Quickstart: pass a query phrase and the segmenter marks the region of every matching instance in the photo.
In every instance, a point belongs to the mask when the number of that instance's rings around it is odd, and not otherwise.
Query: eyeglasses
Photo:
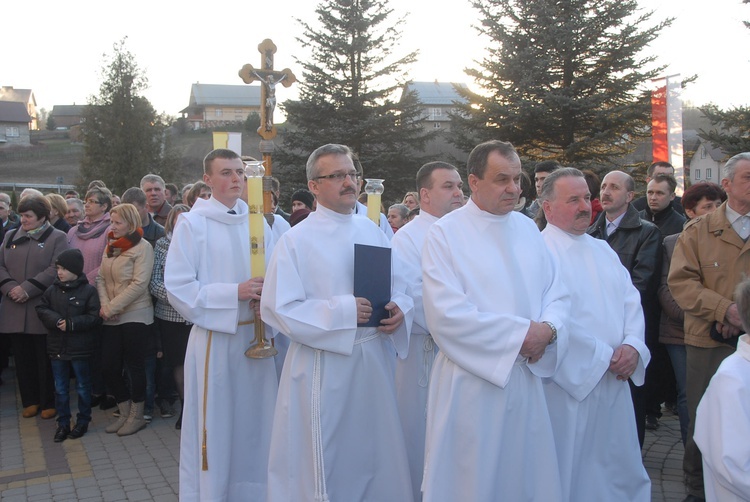
[[[89,199],[85,201],[84,204],[96,204],[103,205],[103,203],[97,200],[91,199]]]
[[[355,171],[351,172],[343,173],[341,172],[323,176],[318,176],[313,179],[315,180],[328,179],[339,182],[343,182],[346,177],[350,177],[353,182],[356,182],[360,177],[360,173]]]

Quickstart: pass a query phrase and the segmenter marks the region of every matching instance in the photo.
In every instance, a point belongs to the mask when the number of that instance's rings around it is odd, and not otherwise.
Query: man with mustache
[[[638,212],[631,204],[634,195],[635,185],[633,179],[626,173],[615,170],[607,174],[602,181],[600,194],[603,211],[595,222],[588,228],[587,233],[593,237],[606,240],[618,256],[622,264],[629,272],[633,284],[639,292],[646,322],[646,333],[645,337],[647,345],[653,341],[658,344],[658,334],[660,309],[657,296],[660,275],[661,255],[661,235],[657,226],[640,218]],[[631,379],[630,387],[634,405],[639,441],[642,448],[645,437],[645,394],[643,388],[635,386]]]
[[[397,260],[393,260],[391,300],[384,308],[391,314],[376,327],[364,327],[374,311],[368,299],[354,296],[354,250],[356,244],[389,248],[390,241],[366,216],[353,213],[359,179],[352,150],[343,145],[328,144],[316,149],[309,157],[306,168],[309,189],[317,197],[317,208],[305,221],[286,232],[276,244],[266,275],[261,304],[262,317],[268,324],[291,339],[280,380],[269,461],[268,502],[322,500],[343,501],[405,501],[412,497],[411,483],[404,439],[397,408],[394,375],[395,356],[405,357],[412,320],[413,300],[405,294],[406,288]],[[372,275],[388,273],[370,265]]]
[[[551,502],[563,500],[551,423],[540,378],[552,376],[565,351],[567,338],[564,328],[570,307],[569,297],[560,279],[560,273],[533,221],[514,210],[520,196],[521,162],[511,143],[491,140],[476,146],[467,159],[468,183],[472,193],[469,203],[434,222],[427,233],[422,256],[423,287],[422,292],[427,327],[440,349],[434,361],[428,393],[423,502],[486,501],[494,500]]]
[[[614,251],[605,243],[586,234],[591,214],[590,194],[583,172],[566,166],[550,174],[543,184],[539,199],[548,224],[542,234],[553,256],[558,260],[563,282],[571,293],[571,304],[588,306],[570,317],[567,324],[569,348],[554,376],[544,379],[544,390],[552,421],[565,500],[584,502],[615,501],[649,501],[651,494],[651,482],[642,462],[628,383],[629,378],[639,385],[643,384],[650,353],[644,342],[644,322],[639,294]]]

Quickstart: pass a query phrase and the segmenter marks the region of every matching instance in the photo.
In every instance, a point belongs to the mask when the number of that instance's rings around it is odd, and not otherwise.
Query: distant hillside
[[[34,131],[32,135],[32,146],[0,149],[0,179],[4,182],[57,184],[57,177],[63,177],[62,184],[82,185],[91,180],[80,180],[79,175],[80,164],[83,154],[83,145],[71,142],[67,131]],[[196,181],[202,177],[202,159],[213,147],[212,131],[191,131],[183,134],[174,134],[172,140],[180,158],[177,179],[166,181],[175,183],[179,186]],[[243,132],[243,154],[260,158],[259,145],[260,138],[256,135]],[[143,175],[148,173],[145,165]]]

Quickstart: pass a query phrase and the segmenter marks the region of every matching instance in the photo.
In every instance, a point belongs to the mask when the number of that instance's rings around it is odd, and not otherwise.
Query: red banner
[[[653,91],[651,100],[652,108],[652,152],[653,158],[652,162],[669,162],[669,158],[667,118],[667,88],[665,84]]]

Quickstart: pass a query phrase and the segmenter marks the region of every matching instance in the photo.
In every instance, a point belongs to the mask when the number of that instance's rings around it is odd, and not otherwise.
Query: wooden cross
[[[277,49],[276,45],[268,38],[259,44],[258,49],[261,54],[261,68],[255,69],[251,64],[245,64],[238,73],[240,77],[247,85],[257,80],[261,82],[261,124],[257,131],[264,140],[270,140],[276,136],[277,131],[273,121],[273,115],[276,105],[275,87],[278,83],[288,88],[297,80],[290,69],[286,68],[281,71],[273,70],[274,55]]]

